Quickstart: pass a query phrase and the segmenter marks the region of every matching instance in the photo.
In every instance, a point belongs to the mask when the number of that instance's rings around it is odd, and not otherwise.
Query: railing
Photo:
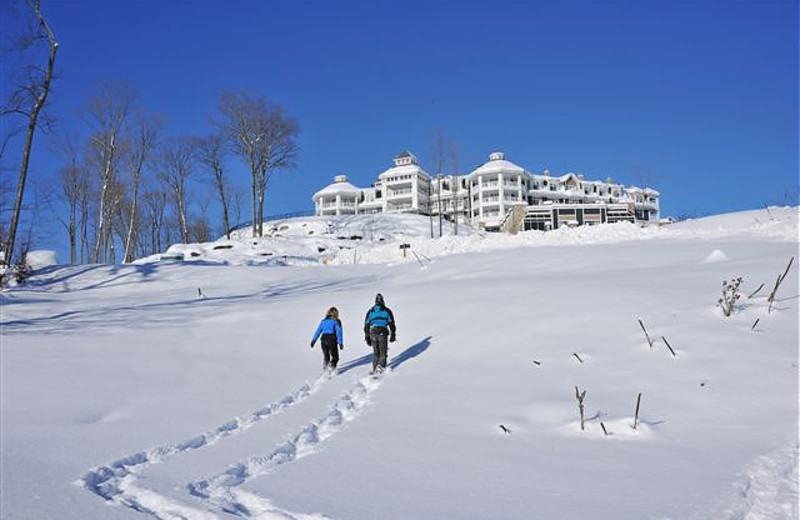
[[[302,210],[304,211],[299,211],[277,214],[264,217],[264,223],[271,221],[290,219],[290,218],[309,217],[315,215],[315,210]],[[237,224],[231,227],[230,232],[237,230],[237,229],[248,228],[252,226],[252,220],[248,220]]]

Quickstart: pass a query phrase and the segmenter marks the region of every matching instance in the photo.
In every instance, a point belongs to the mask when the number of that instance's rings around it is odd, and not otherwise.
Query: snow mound
[[[729,260],[728,256],[722,251],[718,249],[716,249],[706,257],[703,263],[715,263],[727,261]]]

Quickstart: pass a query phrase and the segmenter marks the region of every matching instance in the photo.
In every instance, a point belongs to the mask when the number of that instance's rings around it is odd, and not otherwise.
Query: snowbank
[[[478,232],[469,225],[461,224],[456,235],[452,223],[444,222],[442,238],[438,236],[438,219],[432,223],[435,238],[431,239],[431,220],[427,217],[416,215],[361,215],[334,217],[309,217],[267,222],[264,237],[252,238],[250,229],[233,232],[230,240],[223,238],[211,243],[173,245],[167,250],[166,255],[182,254],[185,261],[205,262],[234,265],[320,265],[424,263],[434,258],[458,254],[492,251],[511,248],[620,243],[630,241],[661,239],[690,240],[742,235],[785,241],[795,241],[798,235],[798,208],[780,208],[776,207],[680,222],[666,226],[641,226],[626,222],[596,226],[564,227],[549,232],[529,231],[516,234]],[[140,264],[160,261],[161,254],[135,262]],[[409,248],[401,249],[400,244],[407,244]]]

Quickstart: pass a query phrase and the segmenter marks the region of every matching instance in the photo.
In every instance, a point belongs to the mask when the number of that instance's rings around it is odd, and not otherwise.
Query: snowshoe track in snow
[[[104,499],[122,504],[137,510],[154,514],[158,517],[172,520],[174,518],[214,518],[206,516],[182,516],[178,515],[162,516],[155,511],[145,506],[135,499],[132,492],[135,474],[150,465],[160,463],[182,454],[215,444],[226,438],[242,433],[263,419],[285,410],[303,401],[318,391],[329,378],[328,374],[323,374],[313,381],[306,383],[277,401],[265,406],[242,418],[237,418],[227,422],[210,431],[205,432],[179,443],[161,445],[117,460],[95,468],[88,472],[78,483]],[[135,495],[155,495],[154,491],[146,493],[141,490]]]
[[[186,501],[176,500],[138,485],[140,472],[150,465],[163,462],[176,456],[215,444],[221,440],[243,432],[263,419],[288,409],[316,393],[332,376],[327,372],[279,400],[256,411],[246,417],[229,421],[210,431],[193,437],[177,444],[164,444],[92,469],[77,483],[106,500],[155,517],[161,520],[217,520],[230,514],[248,518],[296,520],[320,520],[328,517],[318,514],[291,513],[273,506],[268,499],[237,488],[248,481],[271,472],[283,465],[317,452],[320,444],[340,431],[350,422],[356,418],[370,401],[371,394],[402,364],[426,351],[432,343],[428,337],[403,351],[391,360],[385,373],[376,376],[368,375],[356,379],[350,389],[340,396],[325,415],[303,427],[299,432],[267,454],[253,456],[209,478],[185,485],[188,492]],[[340,367],[339,375],[367,363],[370,356],[365,356]]]
[[[236,489],[243,484],[257,477],[270,473],[281,466],[317,452],[320,444],[344,428],[345,424],[355,419],[369,402],[370,396],[384,381],[387,374],[381,377],[365,377],[358,380],[352,389],[341,396],[334,406],[321,418],[307,425],[289,441],[283,443],[268,454],[255,456],[232,466],[225,471],[209,478],[189,485],[189,491],[192,495],[209,500],[223,511],[245,517],[258,517],[298,519],[308,516],[295,514],[274,507],[270,501],[255,494]]]
[[[225,438],[244,432],[260,420],[287,409],[314,394],[330,378],[324,374],[313,382],[304,384],[298,390],[242,419],[238,418],[223,424],[215,429],[179,443],[158,446],[93,469],[78,483],[104,499],[156,517],[162,520],[207,520],[220,519],[210,510],[216,508],[225,512],[245,517],[260,517],[293,519],[310,518],[309,515],[295,514],[276,508],[265,498],[235,488],[257,477],[271,472],[280,466],[316,452],[320,444],[342,429],[345,424],[356,418],[369,401],[369,397],[382,383],[387,374],[380,377],[365,376],[357,380],[351,389],[343,394],[323,417],[303,427],[300,432],[268,454],[253,456],[208,479],[186,485],[191,497],[198,500],[196,505],[177,501],[137,485],[137,474],[150,465],[163,462],[176,456],[214,444]],[[314,514],[312,518],[325,518]]]

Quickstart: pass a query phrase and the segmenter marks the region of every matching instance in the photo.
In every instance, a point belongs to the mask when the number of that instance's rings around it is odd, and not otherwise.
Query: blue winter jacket
[[[380,304],[375,304],[367,313],[365,318],[364,331],[368,335],[371,328],[384,328],[388,329],[391,335],[394,336],[396,327],[392,311],[384,305]]]
[[[325,318],[320,323],[312,339],[312,343],[315,343],[321,334],[335,334],[337,339],[337,344],[343,345],[343,334],[341,325],[339,320],[332,318]]]

